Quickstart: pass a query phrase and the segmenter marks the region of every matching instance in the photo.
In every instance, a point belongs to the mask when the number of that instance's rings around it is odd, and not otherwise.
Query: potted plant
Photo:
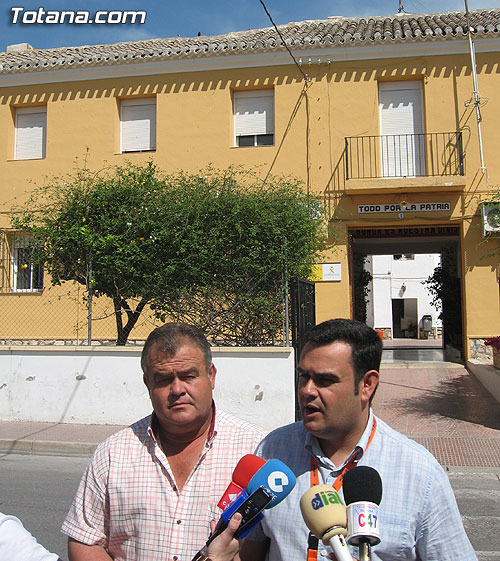
[[[491,346],[493,351],[493,364],[495,368],[500,369],[500,336],[496,336],[486,339],[483,343],[487,346]]]

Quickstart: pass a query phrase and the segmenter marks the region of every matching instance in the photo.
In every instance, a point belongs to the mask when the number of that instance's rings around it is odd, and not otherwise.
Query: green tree
[[[54,285],[71,279],[87,286],[90,260],[92,265],[91,287],[96,297],[107,296],[113,301],[117,332],[117,345],[124,345],[143,310],[148,304],[159,318],[190,321],[211,332],[212,338],[231,343],[258,344],[271,342],[282,327],[283,288],[286,277],[307,276],[324,240],[322,220],[318,218],[319,200],[304,193],[300,181],[274,176],[263,183],[252,173],[232,168],[221,170],[209,168],[195,175],[183,172],[167,175],[151,162],[143,165],[128,164],[95,172],[83,167],[66,177],[56,177],[34,191],[28,205],[14,220],[14,226],[31,233],[38,260],[43,260]]]
[[[369,285],[373,278],[370,272],[365,269],[365,264],[367,260],[367,255],[355,252],[353,258],[354,295],[354,319],[359,321],[365,323],[367,318],[367,303],[370,290]]]
[[[433,272],[423,283],[432,297],[431,305],[439,312],[438,317],[443,323],[443,335],[445,344],[450,344],[458,348],[462,347],[461,293],[460,280],[458,272],[458,261],[455,249],[443,247],[441,251],[441,263],[435,268]]]

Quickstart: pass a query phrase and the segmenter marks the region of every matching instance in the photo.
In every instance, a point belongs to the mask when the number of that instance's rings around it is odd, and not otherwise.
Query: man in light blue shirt
[[[335,486],[343,497],[340,475],[351,467],[364,465],[376,468],[383,482],[383,492],[379,513],[380,544],[372,548],[371,561],[478,561],[466,535],[451,487],[444,471],[432,455],[423,447],[394,430],[373,415],[370,405],[378,384],[382,344],[377,332],[364,324],[353,320],[335,319],[323,323],[311,329],[298,366],[299,385],[298,398],[303,421],[279,428],[266,437],[256,451],[264,458],[279,458],[293,470],[297,478],[297,485],[287,499],[267,512],[262,523],[242,544],[240,555],[241,561],[306,561],[327,559],[330,552],[321,542],[316,546],[303,521],[299,507],[300,497],[316,483]],[[358,558],[357,548],[350,547],[353,558]]]

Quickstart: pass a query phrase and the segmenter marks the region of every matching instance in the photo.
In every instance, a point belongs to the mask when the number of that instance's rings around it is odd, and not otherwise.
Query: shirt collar
[[[356,454],[358,462],[361,459],[365,451],[369,441],[373,423],[373,412],[370,407],[368,421],[361,437],[353,450],[342,465],[338,467],[333,465],[330,459],[325,456],[322,450],[318,440],[315,436],[308,432],[306,432],[304,446],[307,452],[315,456],[318,461],[330,468],[334,467],[336,471],[340,471],[351,459]]]

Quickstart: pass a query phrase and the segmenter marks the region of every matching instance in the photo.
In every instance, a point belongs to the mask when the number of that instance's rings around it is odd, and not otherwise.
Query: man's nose
[[[171,394],[178,395],[182,395],[185,391],[183,382],[177,377],[174,377],[174,378],[170,386],[170,390]]]
[[[315,385],[313,380],[310,379],[302,386],[301,390],[304,395],[316,395],[317,391],[316,385]]]

